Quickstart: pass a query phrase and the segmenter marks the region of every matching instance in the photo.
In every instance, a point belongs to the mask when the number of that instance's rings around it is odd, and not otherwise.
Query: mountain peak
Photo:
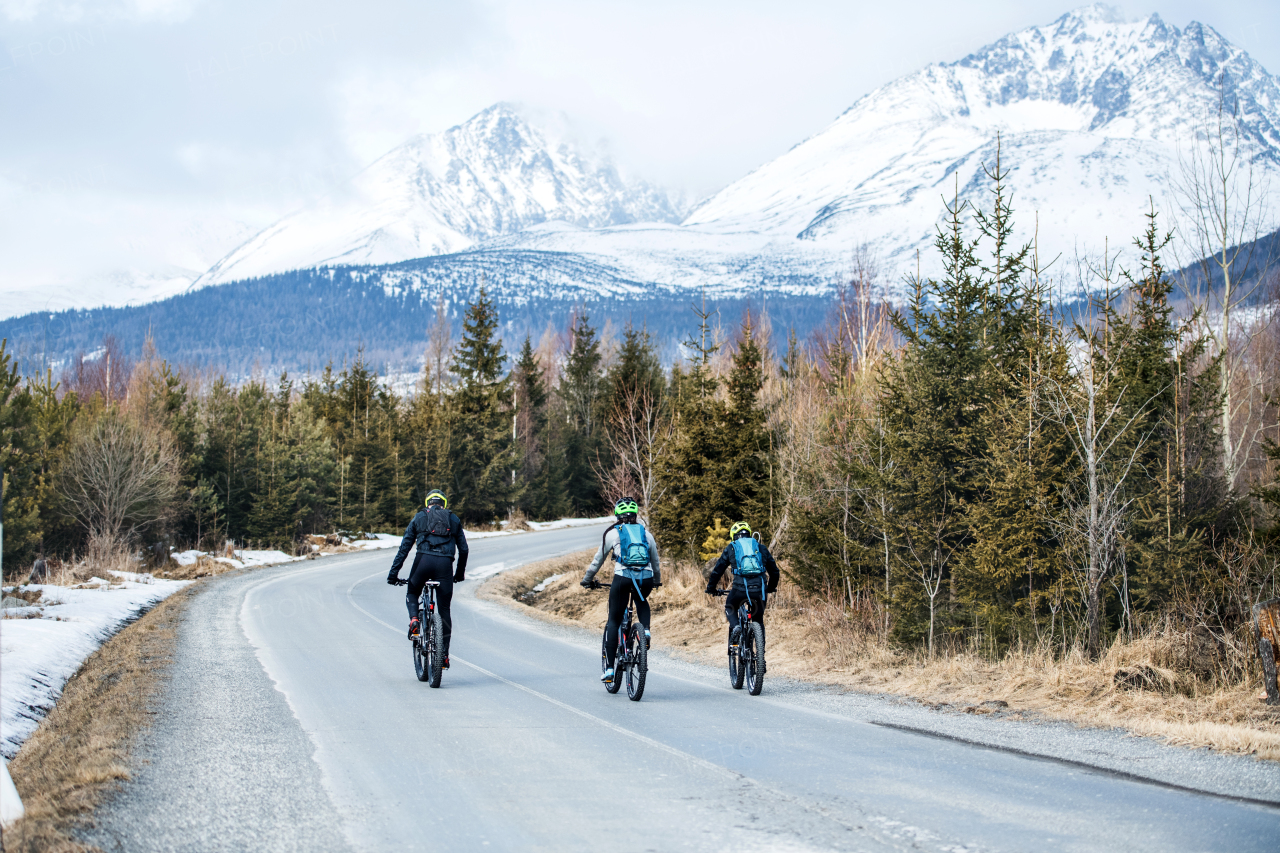
[[[586,155],[571,141],[530,122],[519,106],[501,101],[443,132],[416,136],[386,154],[357,175],[341,193],[327,197],[266,229],[211,268],[197,283],[204,285],[292,269],[343,264],[387,263],[463,250],[479,241],[555,221],[591,228],[639,222],[676,222],[681,215],[668,194],[643,182],[625,182],[608,159]]]
[[[1265,162],[1280,187],[1280,84],[1246,53],[1200,22],[1180,30],[1155,15],[1129,21],[1108,6],[1092,5],[1071,11],[1051,23],[1013,32],[956,61],[935,64],[887,84],[859,99],[827,128],[696,207],[684,224],[728,232],[754,231],[836,245],[867,242],[878,246],[890,270],[914,270],[917,250],[929,256],[943,197],[985,198],[985,169],[999,154],[1029,239],[1038,214],[1040,247],[1049,253],[1101,250],[1105,241],[1122,246],[1138,231],[1150,197],[1168,209],[1169,175],[1177,172],[1178,146],[1194,145],[1226,94],[1228,104],[1238,105],[1242,131],[1256,162]]]

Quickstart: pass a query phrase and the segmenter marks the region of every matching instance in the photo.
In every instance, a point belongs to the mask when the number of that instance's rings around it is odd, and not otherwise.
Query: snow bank
[[[230,565],[236,568],[259,567],[298,561],[305,559],[305,557],[294,557],[278,550],[242,550],[234,552],[235,558],[220,557],[215,559],[220,562]]]
[[[193,565],[200,557],[207,557],[235,568],[258,567],[298,561],[306,557],[295,557],[278,550],[248,550],[234,551],[235,558],[221,557],[213,557],[207,552],[196,550],[170,553],[171,558],[181,566]]]
[[[81,586],[97,588],[71,588],[48,585],[29,585],[23,588],[42,592],[42,599],[36,606],[5,611],[6,618],[0,620],[0,754],[11,759],[60,697],[63,686],[93,651],[133,619],[190,582],[155,580],[149,576],[119,571],[115,582],[95,578]]]
[[[342,539],[345,545],[363,550],[373,550],[393,548],[398,547],[402,539],[402,535],[378,533],[379,534],[366,534],[373,539]]]
[[[607,525],[613,523],[614,515],[607,515],[596,518],[566,518],[548,522],[526,522],[535,531],[542,531],[584,526]]]

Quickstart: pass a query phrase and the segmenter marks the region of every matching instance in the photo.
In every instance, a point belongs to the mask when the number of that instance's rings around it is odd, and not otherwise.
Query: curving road
[[[147,737],[136,776],[99,814],[84,838],[109,850],[619,850],[1152,850],[1274,851],[1280,844],[1280,806],[1191,792],[1092,769],[872,724],[778,692],[757,699],[729,690],[721,673],[656,660],[643,702],[607,695],[598,683],[598,640],[583,632],[551,628],[475,598],[471,580],[456,588],[453,663],[438,691],[416,681],[404,630],[403,591],[384,584],[390,551],[338,557],[239,575],[214,582],[190,604],[158,722]],[[470,576],[589,546],[600,532],[579,529],[474,541]]]

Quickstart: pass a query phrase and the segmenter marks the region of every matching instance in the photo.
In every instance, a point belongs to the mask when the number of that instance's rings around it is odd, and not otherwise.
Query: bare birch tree
[[[658,461],[671,434],[671,423],[662,410],[661,402],[648,388],[635,388],[628,391],[608,415],[607,431],[614,460],[613,466],[605,470],[596,459],[593,468],[601,483],[603,492],[614,499],[626,493],[637,497],[645,512],[664,496],[665,489],[658,475]]]
[[[1265,376],[1248,368],[1245,353],[1265,324],[1242,324],[1236,313],[1265,279],[1271,259],[1258,257],[1257,240],[1268,230],[1268,183],[1263,172],[1254,169],[1254,151],[1243,133],[1238,103],[1226,93],[1225,83],[1220,81],[1218,105],[1188,149],[1179,149],[1179,173],[1174,182],[1179,214],[1175,224],[1181,240],[1179,266],[1197,268],[1198,275],[1183,277],[1183,288],[1191,302],[1205,313],[1212,355],[1219,357],[1221,461],[1228,487],[1234,488],[1268,427]]]
[[[1083,350],[1069,380],[1048,379],[1048,407],[1065,430],[1079,470],[1079,480],[1064,493],[1064,512],[1058,522],[1063,534],[1064,550],[1085,600],[1088,654],[1095,659],[1101,649],[1102,586],[1123,563],[1122,527],[1129,502],[1124,487],[1146,440],[1134,431],[1146,408],[1146,400],[1134,406],[1126,397],[1127,387],[1114,388],[1120,366],[1120,354],[1109,347],[1108,333],[1096,314],[1076,321],[1076,336]],[[1109,306],[1112,296],[1108,289],[1101,304]],[[1109,270],[1110,259],[1104,259],[1104,270]]]

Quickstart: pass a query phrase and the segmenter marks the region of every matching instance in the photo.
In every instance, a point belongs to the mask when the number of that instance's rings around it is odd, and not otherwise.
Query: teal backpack
[[[755,539],[750,537],[741,537],[733,541],[735,560],[734,574],[746,577],[760,576],[765,570],[759,546]]]
[[[644,527],[638,524],[620,524],[616,526],[619,536],[619,548],[613,559],[621,565],[618,573],[625,577],[636,579],[651,577],[653,573],[650,567],[650,554]]]

